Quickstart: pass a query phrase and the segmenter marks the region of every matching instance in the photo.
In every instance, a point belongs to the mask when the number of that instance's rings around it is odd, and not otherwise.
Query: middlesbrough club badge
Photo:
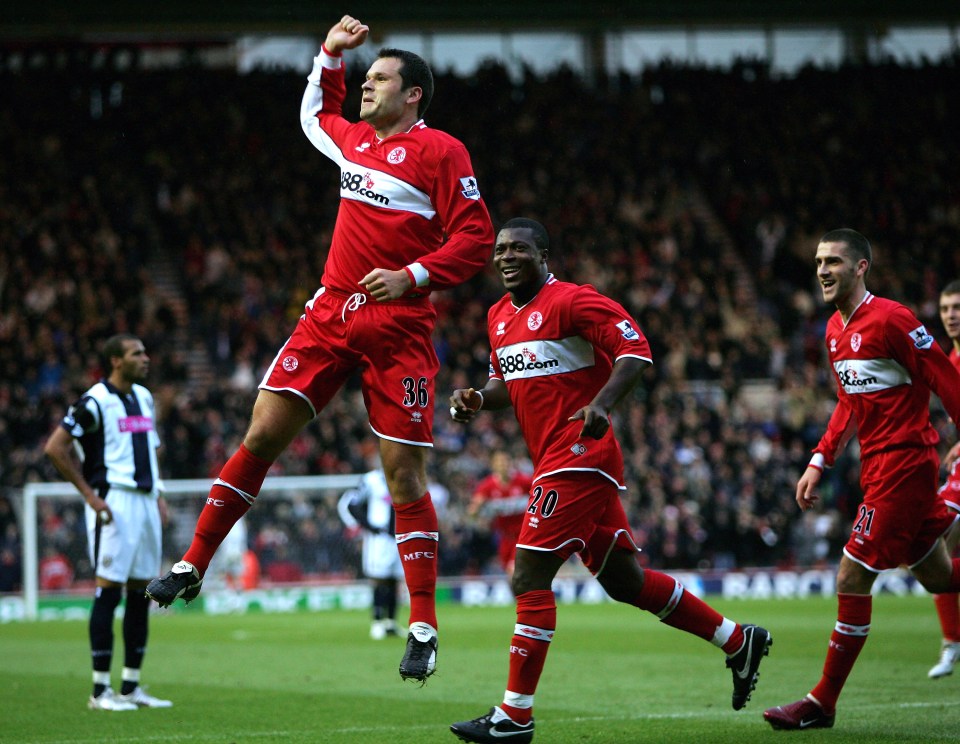
[[[860,333],[854,333],[851,337],[851,342],[850,340],[852,350],[855,352],[859,351],[862,343],[862,338]]]
[[[292,356],[286,356],[282,361],[282,366],[284,370],[288,372],[292,372],[297,369],[299,363],[296,357]]]
[[[538,311],[534,311],[528,318],[527,323],[529,330],[536,330],[542,325],[543,319],[542,314]]]

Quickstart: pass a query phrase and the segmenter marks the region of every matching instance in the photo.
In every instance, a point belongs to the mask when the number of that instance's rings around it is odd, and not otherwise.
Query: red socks
[[[956,592],[960,591],[960,559],[954,558],[952,562],[951,589],[950,593],[934,594],[934,600],[942,630],[943,640],[951,642],[960,642],[960,595]]]
[[[410,599],[410,623],[423,622],[437,630],[435,599],[438,561],[438,520],[429,491],[424,496],[412,503],[398,505],[394,503],[396,538]]]
[[[253,454],[242,444],[224,466],[211,489],[197,523],[193,540],[183,559],[194,565],[200,574],[204,575],[214,554],[233,526],[249,509],[258,494],[264,479],[272,463]]]
[[[950,642],[960,642],[960,596],[956,593],[934,594],[934,601],[941,627],[943,640]]]
[[[860,652],[865,644],[870,627],[872,608],[872,595],[846,594],[842,593],[838,595],[838,620],[831,636],[821,679],[810,694],[821,706],[826,714],[834,714],[838,698]]]
[[[550,590],[534,590],[517,596],[517,621],[511,642],[509,671],[507,689],[501,708],[518,724],[527,724],[532,716],[533,697],[543,668],[556,625],[556,603],[554,593]]]
[[[737,652],[743,644],[744,638],[740,625],[726,619],[707,604],[685,589],[677,580],[661,572],[645,569],[643,589],[633,605],[658,616],[663,623],[700,637],[720,647],[729,655]]]

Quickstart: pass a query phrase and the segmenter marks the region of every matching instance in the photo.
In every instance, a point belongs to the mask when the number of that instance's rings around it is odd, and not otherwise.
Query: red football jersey
[[[514,473],[507,483],[503,483],[496,474],[492,473],[479,482],[474,492],[474,496],[479,496],[485,501],[498,501],[509,499],[524,504],[513,511],[498,511],[493,520],[494,529],[508,536],[512,536],[514,542],[519,534],[521,522],[526,509],[526,502],[525,498],[529,493],[532,483],[532,479],[530,475],[519,471]]]
[[[930,390],[939,395],[948,413],[954,421],[960,420],[960,374],[924,326],[909,309],[896,302],[876,296],[868,292],[845,326],[838,311],[829,320],[826,331],[828,357],[838,382],[838,403],[831,417],[826,432],[815,450],[823,455],[827,465],[831,465],[846,442],[856,431],[863,456],[905,446],[936,446],[939,437],[929,421]]]
[[[340,206],[322,280],[324,286],[350,294],[363,290],[357,283],[374,268],[399,269],[409,265],[419,287],[410,293],[420,294],[461,284],[481,270],[490,256],[494,235],[488,211],[481,197],[466,146],[450,135],[427,127],[421,119],[409,130],[379,140],[373,127],[365,122],[351,122],[342,117],[342,104],[346,95],[343,60],[322,51],[315,59],[301,105],[301,125],[312,143],[340,167]]]
[[[534,480],[562,470],[594,471],[603,474],[623,488],[623,455],[611,427],[601,439],[579,438],[583,421],[568,421],[569,417],[591,401],[608,380],[614,361],[627,356],[652,361],[649,344],[636,323],[621,305],[599,293],[591,286],[557,281],[552,275],[536,296],[522,308],[514,306],[508,293],[488,312],[488,332],[492,347],[490,376],[504,381],[535,467]]]

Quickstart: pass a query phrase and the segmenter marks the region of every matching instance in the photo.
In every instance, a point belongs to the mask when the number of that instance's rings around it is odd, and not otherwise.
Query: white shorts
[[[95,574],[100,578],[122,584],[131,579],[149,580],[160,574],[162,549],[160,515],[156,495],[111,485],[106,501],[114,517],[110,523],[101,526],[98,560],[94,558],[96,513],[88,504],[85,508],[85,515],[91,564],[96,566]]]
[[[395,536],[391,534],[368,534],[364,535],[362,546],[362,569],[365,576],[374,579],[385,579],[390,578],[401,579],[404,575]]]

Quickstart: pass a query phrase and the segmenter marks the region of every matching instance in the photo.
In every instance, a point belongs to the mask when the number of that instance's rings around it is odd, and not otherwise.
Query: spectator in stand
[[[952,176],[960,167],[960,138],[944,137],[957,119],[951,90],[960,89],[960,68],[953,57],[942,62],[858,64],[775,76],[759,61],[724,70],[672,60],[590,85],[569,71],[532,72],[514,80],[503,65],[487,64],[468,76],[440,72],[430,123],[462,134],[493,213],[531,209],[553,225],[565,273],[619,298],[642,324],[658,362],[645,386],[649,395],[614,422],[625,448],[629,522],[648,531],[642,560],[658,561],[665,504],[704,515],[705,540],[698,554],[695,535],[681,530],[676,555],[709,567],[731,561],[730,516],[739,513],[743,428],[752,429],[739,371],[784,352],[784,364],[767,364],[776,393],[762,412],[765,437],[784,446],[757,470],[755,514],[783,519],[779,543],[756,542],[736,560],[764,566],[795,560],[786,536],[801,516],[790,493],[835,404],[832,382],[820,364],[825,313],[809,288],[807,247],[832,213],[868,214],[877,226],[873,242],[891,255],[889,266],[875,267],[874,284],[914,309],[928,326],[935,322],[940,276],[960,276],[960,227]],[[93,116],[89,97],[76,94],[78,72],[92,91],[112,85],[120,73],[108,64],[92,67],[89,44],[69,42],[34,48],[36,65],[0,69],[7,102],[0,133],[7,146],[0,161],[0,278],[0,489],[19,489],[27,480],[57,477],[43,455],[43,442],[67,405],[102,376],[96,352],[97,341],[119,331],[135,331],[162,360],[189,359],[189,380],[164,402],[163,387],[186,378],[186,370],[154,368],[168,478],[215,478],[247,429],[252,398],[227,384],[251,347],[258,380],[315,288],[305,277],[321,275],[336,214],[339,182],[315,178],[315,163],[296,147],[275,147],[275,133],[288,127],[289,100],[303,91],[299,74],[269,70],[241,76],[195,66],[147,71],[134,65],[122,72],[123,96]],[[460,287],[432,293],[438,316],[435,340],[444,359],[436,389],[457,389],[486,372],[483,313],[503,292],[488,271]],[[337,426],[313,426],[274,463],[274,474],[366,471],[360,443],[370,434],[358,386],[350,381],[326,411]],[[458,452],[486,454],[517,436],[512,417],[480,418],[470,430],[450,426],[436,421],[434,457],[441,479],[469,496],[474,486],[454,462]],[[710,505],[669,455],[691,434],[720,444],[702,447],[709,481],[728,493],[731,502],[714,525]],[[844,471],[824,492],[824,509],[841,525],[852,523],[859,500],[859,484]],[[785,216],[770,274],[746,272],[763,250],[756,229],[777,214]],[[63,387],[55,393],[25,384],[52,349],[63,365]],[[349,67],[347,106],[358,106],[365,68]],[[272,519],[275,503],[266,502],[248,516],[251,536]],[[89,578],[85,550],[66,553],[82,579]],[[744,326],[759,340],[761,353],[740,351]],[[703,328],[703,354],[697,353],[684,328]],[[209,349],[227,373],[209,377]],[[734,237],[729,250],[713,236],[718,226]],[[462,549],[450,566],[476,570]],[[603,260],[584,260],[601,238]],[[564,106],[572,90],[583,106]],[[178,541],[174,559],[190,546]]]

